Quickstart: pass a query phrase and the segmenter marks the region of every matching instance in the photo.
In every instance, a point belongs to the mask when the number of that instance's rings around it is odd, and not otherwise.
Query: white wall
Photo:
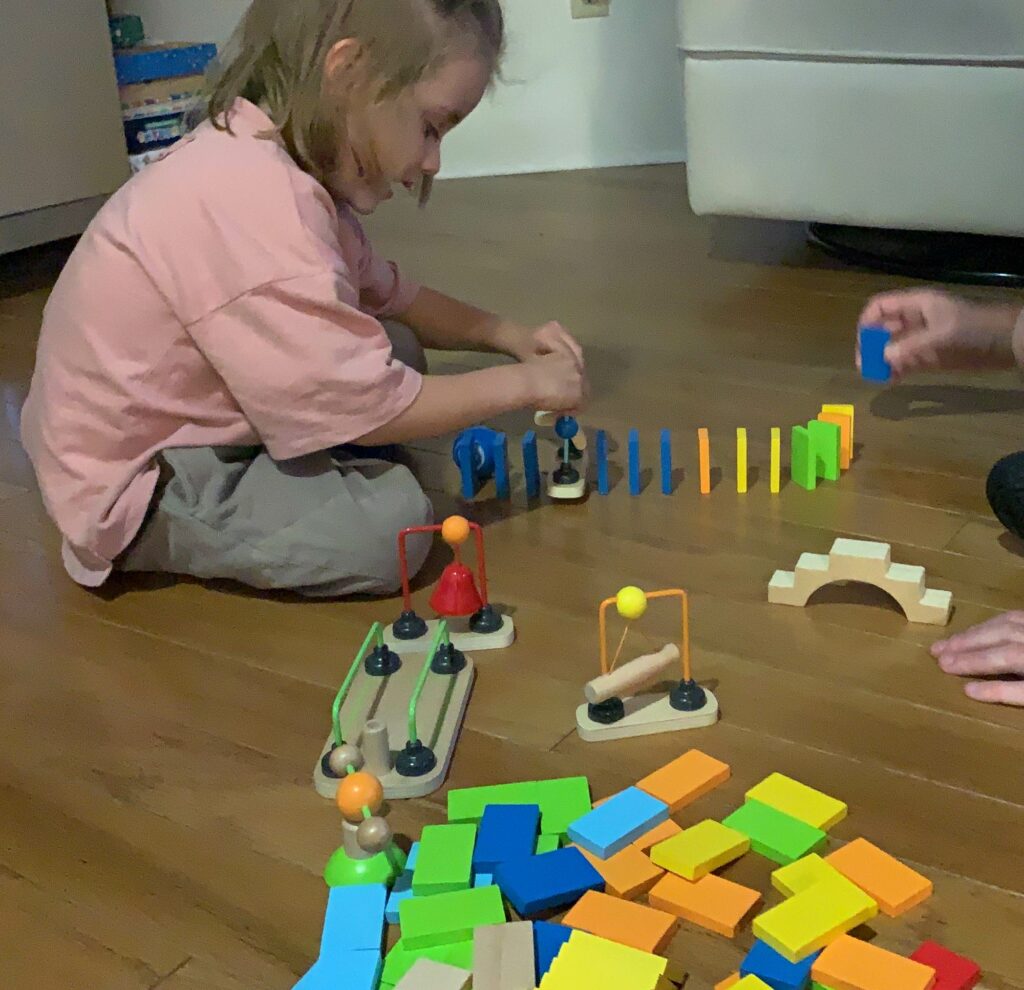
[[[677,55],[676,0],[612,0],[610,17],[573,21],[570,15],[570,0],[504,0],[510,38],[503,82],[445,142],[443,177],[574,169],[683,160],[685,156],[681,71]],[[245,0],[116,0],[115,7],[140,13],[153,38],[224,41],[246,6]]]

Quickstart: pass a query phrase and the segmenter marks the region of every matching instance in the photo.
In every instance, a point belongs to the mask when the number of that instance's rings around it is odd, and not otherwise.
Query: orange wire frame
[[[678,597],[681,601],[681,630],[680,651],[682,659],[682,672],[685,680],[691,680],[688,595],[681,589],[664,589],[644,594],[647,600],[671,597]],[[616,597],[611,597],[600,603],[599,612],[600,659],[602,675],[609,673],[606,614],[608,607],[616,603]]]

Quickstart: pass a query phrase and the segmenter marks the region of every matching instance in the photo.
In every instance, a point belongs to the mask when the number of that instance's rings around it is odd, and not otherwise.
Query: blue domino
[[[652,828],[668,819],[670,810],[667,804],[647,794],[634,786],[619,793],[571,824],[568,829],[568,836],[577,845],[596,856],[605,859],[620,851]]]
[[[640,478],[640,451],[638,430],[631,429],[628,436],[628,471],[630,496],[639,496],[641,487]]]
[[[540,984],[562,947],[570,938],[574,929],[567,926],[555,923],[541,921],[533,922],[534,945],[534,956],[536,975],[536,986]]]
[[[660,437],[661,461],[661,485],[662,495],[672,495],[672,464],[671,431],[667,429],[662,429]]]
[[[875,326],[861,327],[859,333],[862,377],[867,380],[878,382],[888,382],[891,378],[891,368],[885,359],[884,353],[891,336],[890,332],[883,327]]]
[[[468,444],[457,448],[456,457],[460,473],[461,489],[462,498],[468,500],[474,498],[477,492],[477,477],[472,449]]]
[[[530,430],[524,436],[522,440],[522,447],[526,488],[528,498],[538,498],[540,493],[540,474],[536,431]]]
[[[510,495],[510,488],[508,466],[508,447],[506,434],[500,433],[494,438],[493,445],[494,475],[495,479],[496,497],[500,499],[508,499]]]
[[[495,882],[522,919],[550,909],[565,907],[573,904],[589,890],[603,891],[605,886],[603,878],[577,848],[565,847],[554,851],[522,859],[506,861],[498,865],[494,875]]]
[[[381,950],[388,888],[382,884],[330,887],[321,941],[320,961],[330,961],[346,953],[354,951]]]
[[[473,856],[473,871],[493,872],[498,863],[511,859],[519,859],[531,856],[535,849],[540,821],[540,809],[538,805],[488,805],[484,810],[479,826]]]
[[[605,430],[597,430],[596,437],[597,473],[598,491],[599,495],[608,495],[610,490],[609,479],[607,436]]]
[[[474,875],[473,882],[473,888],[490,886],[494,885],[494,878],[492,873],[479,872]]]
[[[814,953],[795,964],[790,962],[764,942],[755,941],[752,948],[743,961],[740,968],[741,976],[754,975],[775,990],[805,990],[810,984],[812,967],[820,952]]]

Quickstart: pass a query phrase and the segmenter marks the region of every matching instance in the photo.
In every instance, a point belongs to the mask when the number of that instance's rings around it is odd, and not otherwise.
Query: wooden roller
[[[680,659],[680,651],[676,644],[668,644],[656,653],[643,655],[617,669],[596,678],[587,683],[584,690],[586,700],[592,704],[597,704],[616,696],[632,695],[645,686],[655,681]]]

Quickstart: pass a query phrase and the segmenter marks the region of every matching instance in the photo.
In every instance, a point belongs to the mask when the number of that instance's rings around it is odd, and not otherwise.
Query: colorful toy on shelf
[[[891,546],[885,543],[837,538],[828,555],[802,553],[794,571],[776,571],[767,587],[769,603],[803,607],[817,590],[835,582],[845,581],[871,584],[886,592],[900,605],[909,621],[942,626],[948,623],[952,608],[951,592],[925,588],[926,575],[923,567],[891,563]]]
[[[351,783],[343,779],[355,746],[350,741],[358,740],[360,764],[381,784],[383,796],[391,798],[421,797],[436,790],[443,783],[455,748],[475,674],[473,661],[452,644],[445,621],[438,623],[428,653],[418,667],[405,661],[385,643],[381,625],[375,622],[357,654],[332,704],[332,729],[314,770],[314,787],[324,797],[340,799],[341,787]],[[393,753],[391,741],[405,739],[401,749]]]
[[[718,703],[711,691],[700,686],[692,677],[690,659],[688,597],[682,589],[667,589],[646,593],[637,587],[624,587],[617,595],[602,602],[599,608],[599,638],[601,674],[586,685],[584,691],[586,702],[576,710],[577,729],[582,739],[593,742],[712,725],[718,718]],[[617,663],[632,623],[644,615],[650,601],[664,598],[679,599],[681,606],[680,645],[670,643],[653,653],[640,656],[617,668]],[[627,622],[615,656],[608,662],[606,613],[612,604]],[[663,680],[681,657],[682,661],[682,679],[661,687],[655,693],[637,694],[639,690]]]
[[[403,610],[398,619],[385,630],[384,641],[388,647],[414,653],[424,652],[429,646],[441,620],[446,620],[447,636],[442,653],[457,649],[480,650],[505,648],[514,641],[515,629],[512,617],[498,612],[489,600],[483,532],[480,526],[454,514],[439,525],[406,528],[399,534],[398,543],[403,593]],[[405,541],[410,534],[439,533],[452,550],[454,558],[445,568],[429,600],[430,607],[441,619],[425,620],[413,610]],[[461,560],[461,548],[472,534],[475,538],[477,577]]]

